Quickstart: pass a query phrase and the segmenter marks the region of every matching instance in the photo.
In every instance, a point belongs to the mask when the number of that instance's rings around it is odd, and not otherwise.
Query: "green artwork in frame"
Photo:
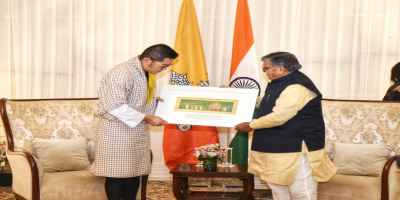
[[[176,102],[174,111],[190,112],[205,113],[229,114],[236,114],[237,104],[238,106],[238,100],[221,99],[203,98],[194,98],[182,97],[178,97]]]

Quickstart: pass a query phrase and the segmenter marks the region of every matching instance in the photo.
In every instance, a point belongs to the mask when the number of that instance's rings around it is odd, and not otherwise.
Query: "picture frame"
[[[155,115],[165,119],[170,124],[176,124],[197,125],[223,127],[233,127],[242,122],[251,122],[258,95],[258,89],[229,88],[209,87],[181,86],[169,85],[165,85],[162,90],[160,97],[165,101],[163,102],[159,101],[156,110]]]

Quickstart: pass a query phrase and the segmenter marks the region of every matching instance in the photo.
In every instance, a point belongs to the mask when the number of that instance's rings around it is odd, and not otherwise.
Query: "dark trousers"
[[[107,177],[105,184],[105,188],[108,200],[135,200],[140,184],[140,177],[124,178],[113,178]]]

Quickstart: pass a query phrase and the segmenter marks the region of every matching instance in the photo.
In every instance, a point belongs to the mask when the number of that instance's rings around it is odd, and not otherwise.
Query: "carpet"
[[[170,200],[175,199],[172,190],[172,181],[149,181],[147,189],[147,200]],[[211,187],[190,187],[191,190],[198,191],[241,191],[242,189],[238,187],[222,187],[222,181],[211,180]],[[256,200],[272,200],[271,190],[266,189],[264,190],[254,190],[253,195]],[[15,200],[13,192],[11,187],[0,187],[0,200]]]

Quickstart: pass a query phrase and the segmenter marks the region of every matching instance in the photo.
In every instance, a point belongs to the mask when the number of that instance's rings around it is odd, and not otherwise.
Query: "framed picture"
[[[204,126],[233,127],[242,122],[248,122],[252,120],[254,110],[258,94],[258,89],[221,88],[215,87],[176,86],[172,85],[165,85],[162,90],[161,97],[164,101],[158,103],[155,115],[163,118],[171,124],[203,125]]]

